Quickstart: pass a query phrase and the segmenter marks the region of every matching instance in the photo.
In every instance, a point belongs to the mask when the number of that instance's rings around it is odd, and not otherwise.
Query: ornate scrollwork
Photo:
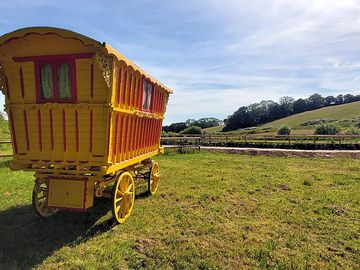
[[[0,62],[0,90],[3,94],[5,90],[5,73],[3,65]]]
[[[111,84],[111,75],[113,62],[113,58],[112,57],[102,53],[98,53],[97,56],[97,60],[103,72],[103,75],[108,87],[110,88]]]

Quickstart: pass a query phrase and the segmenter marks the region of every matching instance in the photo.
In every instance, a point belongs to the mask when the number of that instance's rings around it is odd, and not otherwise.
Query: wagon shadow
[[[45,220],[36,215],[31,205],[11,208],[5,211],[0,213],[0,270],[5,269],[29,269],[39,264],[54,252],[67,245],[71,246],[85,242],[95,236],[109,230],[115,225],[112,219],[108,219],[99,223],[99,219],[105,216],[110,208],[109,201],[99,199],[89,212],[83,213],[61,212],[50,218]]]

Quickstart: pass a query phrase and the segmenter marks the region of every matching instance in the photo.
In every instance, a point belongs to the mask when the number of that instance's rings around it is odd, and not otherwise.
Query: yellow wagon
[[[135,191],[134,177],[148,180],[148,190],[152,195],[157,191],[159,179],[159,165],[150,158],[164,151],[160,146],[162,123],[169,95],[172,91],[152,77],[107,44],[68,30],[46,27],[34,27],[16,30],[0,37],[0,87],[5,96],[5,109],[8,115],[13,147],[13,160],[10,167],[14,170],[29,170],[35,172],[35,183],[33,191],[33,206],[40,216],[47,217],[62,209],[84,211],[93,205],[94,197],[107,197],[113,200],[113,216],[117,222],[122,223],[128,218],[134,205]]]

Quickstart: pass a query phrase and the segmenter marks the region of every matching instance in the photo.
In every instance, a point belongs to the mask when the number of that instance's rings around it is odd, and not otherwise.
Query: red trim
[[[119,142],[118,151],[116,156],[119,161],[121,161],[121,157],[122,143],[123,134],[124,124],[124,119],[125,119],[124,115],[120,115],[120,119],[119,122],[120,120],[119,126],[120,124],[119,138]]]
[[[119,107],[120,105],[120,93],[121,81],[122,69],[120,66],[118,77],[117,92],[117,103]]]
[[[64,109],[62,114],[63,122],[63,143],[64,151],[65,153],[67,148],[66,143],[67,143],[66,140],[66,116],[65,111]]]
[[[93,141],[93,110],[91,110],[90,113],[90,139],[89,152],[92,153]]]
[[[10,91],[9,82],[7,77],[5,77],[5,82],[6,88],[7,98],[10,99]]]
[[[113,151],[113,159],[116,163],[116,151],[117,141],[118,123],[119,119],[117,118],[119,118],[119,114],[117,112],[115,120],[115,127],[113,136],[114,140]]]
[[[124,145],[125,159],[126,161],[128,154],[128,149],[129,145],[128,142],[127,144],[129,135],[128,132],[129,128],[130,116],[127,116],[127,119],[125,129],[125,141]]]
[[[24,122],[25,134],[27,149],[28,152],[29,150],[29,138],[28,127],[27,114],[25,110],[23,112]]]
[[[41,115],[40,109],[38,109],[38,131],[39,147],[40,151],[42,151],[42,130]]]
[[[51,146],[51,150],[54,150],[54,142],[53,127],[53,116],[52,109],[50,109],[50,132]]]
[[[75,54],[55,55],[49,55],[33,56],[17,57],[13,57],[13,60],[16,62],[20,62],[37,61],[42,62],[53,61],[57,61],[70,60],[77,59],[92,58],[94,55],[94,53],[86,53],[84,54]]]
[[[0,46],[5,44],[13,40],[16,40],[21,39],[29,35],[35,34],[40,35],[56,35],[61,37],[65,39],[71,39],[79,41],[85,46],[87,47],[90,46],[94,47],[94,45],[90,44],[86,45],[83,40],[80,39],[75,37],[66,37],[61,35],[61,34],[53,32],[48,32],[41,34],[43,33],[35,32],[29,32],[20,37],[14,37],[10,38],[1,44],[0,45]]]
[[[78,153],[79,149],[79,121],[78,110],[76,110],[75,113],[75,120],[76,136],[76,150]]]
[[[19,72],[20,78],[20,82],[21,90],[22,98],[24,98],[24,86],[23,73],[22,69],[20,66]]]
[[[139,110],[141,110],[142,94],[142,79],[140,76],[138,86],[138,94],[139,92],[137,103],[138,101],[137,108]]]
[[[10,120],[12,134],[13,140],[14,150],[16,155],[18,152],[17,141],[16,137],[16,133],[14,123],[15,123],[14,120],[13,114],[11,108],[10,111],[10,116],[11,122]]]
[[[131,75],[131,79],[132,85],[130,95],[130,107],[134,107],[135,92],[136,86],[136,79],[134,75],[135,74]]]
[[[128,74],[127,70],[125,70],[124,81],[124,86],[122,96],[122,100],[121,98],[122,105],[126,106],[125,101],[126,103],[126,94],[127,90],[126,92],[127,82],[127,72]]]
[[[130,133],[129,148],[129,152],[130,158],[132,158],[132,154],[134,149],[133,146],[134,137],[134,133],[135,125],[134,127],[135,121],[135,120],[133,116],[130,116],[131,122]]]
[[[90,84],[91,82],[90,90],[91,98],[93,98],[94,92],[94,67],[92,63],[91,65],[91,80]]]
[[[108,116],[108,120],[107,135],[108,133],[107,140],[107,157],[109,154],[109,150],[110,144],[109,146],[110,140],[110,135],[111,119],[111,113],[110,111]]]

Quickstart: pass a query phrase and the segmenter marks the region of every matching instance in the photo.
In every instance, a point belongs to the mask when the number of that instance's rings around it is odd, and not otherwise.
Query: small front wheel
[[[148,182],[148,192],[152,195],[154,195],[156,192],[158,188],[160,178],[159,171],[159,165],[156,161],[152,161],[152,163],[149,175]]]
[[[47,207],[48,193],[48,186],[47,182],[40,182],[36,181],[33,189],[32,198],[32,204],[35,211],[38,215],[44,218],[50,217],[58,211],[58,209],[51,208]]]
[[[119,223],[124,223],[126,219],[130,216],[134,205],[135,195],[135,186],[134,181],[132,175],[128,172],[123,172],[118,178],[115,183],[113,187],[113,206],[112,210],[114,219]]]

